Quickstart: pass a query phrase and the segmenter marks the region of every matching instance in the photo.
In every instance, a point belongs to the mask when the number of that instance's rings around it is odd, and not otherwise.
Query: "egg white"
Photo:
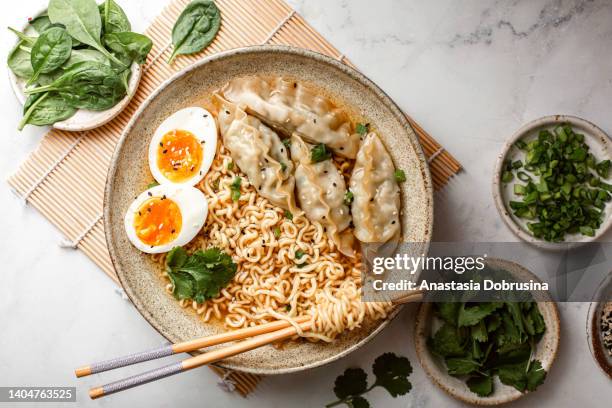
[[[125,229],[129,240],[134,246],[143,252],[148,253],[162,253],[167,252],[177,246],[183,246],[192,240],[200,230],[204,224],[208,213],[208,203],[204,194],[198,189],[191,186],[171,184],[161,184],[147,190],[142,193],[132,202],[127,211],[124,220]],[[153,197],[161,197],[163,196],[175,202],[179,208],[182,217],[181,230],[174,240],[166,244],[155,246],[151,246],[146,244],[139,239],[134,228],[134,220],[138,210],[144,202]]]
[[[216,152],[217,138],[217,128],[216,123],[211,113],[200,107],[189,107],[176,112],[164,120],[156,130],[149,146],[148,156],[150,171],[157,182],[161,184],[175,184],[195,186],[207,173],[213,161]],[[157,154],[160,143],[164,135],[173,130],[183,130],[191,132],[197,139],[203,149],[202,162],[199,169],[191,178],[179,183],[172,181],[165,177],[157,165]]]

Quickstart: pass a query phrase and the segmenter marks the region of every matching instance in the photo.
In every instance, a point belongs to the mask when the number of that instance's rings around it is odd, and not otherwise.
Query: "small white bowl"
[[[598,161],[612,158],[611,140],[607,134],[593,123],[577,117],[565,115],[552,115],[537,119],[524,125],[517,131],[513,135],[505,145],[501,153],[498,157],[493,177],[493,196],[497,209],[508,228],[521,239],[540,248],[548,250],[565,250],[589,242],[594,242],[606,233],[612,224],[612,201],[608,202],[604,210],[604,218],[602,224],[593,237],[589,237],[578,233],[574,234],[566,234],[565,241],[558,243],[544,241],[533,236],[527,227],[527,220],[516,217],[512,212],[507,203],[511,200],[521,199],[513,193],[513,186],[515,181],[508,183],[501,183],[504,163],[507,158],[513,161],[521,159],[524,163],[524,153],[513,145],[520,139],[533,139],[537,137],[539,131],[545,129],[551,130],[559,124],[568,123],[577,131],[585,135],[585,142],[590,146],[590,151]],[[611,178],[607,178],[605,182],[610,183]]]
[[[83,131],[92,129],[101,126],[105,124],[117,116],[128,104],[135,93],[139,84],[142,73],[140,65],[134,63],[131,67],[131,74],[126,95],[123,99],[110,109],[102,111],[94,111],[82,109],[78,110],[73,116],[67,119],[53,124],[53,128],[66,131]],[[25,85],[26,81],[18,77],[7,67],[10,84],[16,97],[23,106],[27,97],[24,93]],[[24,32],[31,32],[32,28],[27,21],[20,29]],[[36,17],[46,12],[46,8],[33,15]]]
[[[443,359],[431,353],[427,345],[427,340],[434,333],[434,323],[432,303],[422,303],[417,316],[415,326],[415,349],[419,362],[430,380],[449,395],[463,402],[475,405],[488,406],[503,404],[523,397],[530,392],[522,393],[513,387],[501,383],[498,377],[494,377],[494,391],[489,397],[481,397],[471,391],[464,380],[453,376],[449,375]],[[549,373],[558,351],[560,342],[560,321],[557,306],[548,293],[544,294],[539,292],[535,297],[545,300],[536,302],[546,324],[546,331],[537,345],[533,358],[539,360],[545,370]],[[508,272],[522,281],[541,282],[533,273],[516,263],[500,259],[489,258],[486,262],[488,266]]]

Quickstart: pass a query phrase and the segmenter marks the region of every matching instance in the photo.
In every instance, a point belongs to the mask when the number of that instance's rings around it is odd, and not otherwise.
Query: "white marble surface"
[[[464,163],[466,171],[436,197],[436,240],[515,240],[498,218],[490,194],[490,179],[495,159],[505,139],[524,122],[546,114],[565,113],[585,117],[612,134],[612,90],[612,2],[606,0],[464,1],[445,0],[429,1],[360,1],[290,0],[297,10]],[[162,344],[163,340],[117,292],[114,284],[81,253],[57,247],[61,237],[36,211],[23,205],[4,184],[1,188],[0,247],[3,280],[0,290],[0,386],[49,385],[78,387],[78,406],[201,406],[318,407],[334,399],[332,391],[334,378],[350,365],[369,367],[376,356],[388,350],[409,356],[415,369],[411,377],[414,388],[409,395],[394,400],[378,389],[367,396],[374,406],[407,406],[432,407],[460,405],[433,386],[421,371],[412,349],[413,307],[408,307],[390,327],[359,352],[326,367],[299,374],[267,378],[247,401],[217,388],[217,377],[206,369],[199,369],[93,403],[86,396],[87,387],[141,370],[142,366],[76,382],[71,371],[78,364]],[[562,323],[561,353],[543,387],[514,406],[594,407],[607,405],[612,394],[612,384],[597,369],[589,353],[585,337],[585,321],[588,304],[561,305]],[[0,173],[6,178],[36,145],[44,130],[30,127],[20,134],[15,130],[21,111],[5,79],[0,81],[3,138],[0,156]],[[121,0],[137,31],[143,29],[163,6],[165,0]],[[39,0],[4,2],[0,26],[15,25],[44,3]],[[0,30],[1,54],[6,55],[14,39],[8,31]]]

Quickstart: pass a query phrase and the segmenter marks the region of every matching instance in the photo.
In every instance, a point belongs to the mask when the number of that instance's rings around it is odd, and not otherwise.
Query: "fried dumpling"
[[[294,196],[295,180],[293,176],[293,164],[289,158],[287,149],[277,134],[254,117],[247,114],[241,107],[230,102],[215,94],[212,99],[218,109],[217,117],[224,145],[230,150],[231,157],[238,167],[247,177],[250,183],[257,189],[258,193],[275,205],[293,212],[299,212]]]
[[[351,208],[354,226],[354,233],[358,240],[365,243],[384,243],[393,238],[399,238],[400,232],[400,190],[394,175],[395,168],[391,158],[379,137],[374,133],[369,133],[363,141],[358,153],[349,183],[350,190],[353,194],[353,200]]]
[[[256,116],[265,123],[288,136],[296,133],[306,141],[312,143],[325,143],[334,153],[354,160],[359,148],[360,140],[360,135],[353,131],[353,127],[346,112],[339,108],[328,99],[303,84],[283,78],[276,78],[269,80],[254,76],[238,78],[229,82],[221,91],[224,97],[234,103],[245,105],[248,113]]]
[[[348,229],[350,222],[349,207],[343,203],[346,192],[346,185],[343,177],[331,159],[324,160],[317,163],[312,163],[311,156],[312,146],[303,141],[299,136],[294,134],[291,138],[291,157],[295,164],[295,178],[298,201],[307,218],[312,221],[318,222],[325,227],[328,234],[342,253],[348,256],[354,256],[353,237]]]

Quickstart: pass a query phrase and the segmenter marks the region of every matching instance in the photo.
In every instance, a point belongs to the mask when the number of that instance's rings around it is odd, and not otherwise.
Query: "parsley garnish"
[[[334,393],[340,399],[326,405],[327,408],[339,405],[343,403],[352,408],[366,408],[370,407],[369,402],[362,395],[379,386],[387,390],[392,397],[408,394],[412,387],[408,377],[412,372],[412,368],[409,360],[405,357],[398,356],[393,353],[384,353],[375,360],[372,369],[376,378],[374,383],[368,387],[366,372],[360,368],[347,368],[344,373],[336,378],[334,389]]]
[[[204,251],[200,250],[189,256],[183,247],[175,247],[168,254],[166,258],[166,271],[173,285],[173,295],[178,299],[192,299],[199,303],[201,303],[218,295],[221,289],[225,287],[235,275],[237,267],[229,255],[217,248],[211,248]]]
[[[359,123],[356,126],[356,132],[362,136],[369,132],[369,123],[365,124]]]
[[[399,169],[394,172],[394,176],[397,182],[404,182],[406,181],[406,177],[405,172],[401,169]]]
[[[241,177],[237,176],[234,180],[230,186],[232,200],[236,202],[238,201],[241,195],[241,193],[240,189],[242,181]]]
[[[311,161],[312,163],[316,163],[331,159],[332,155],[330,151],[328,151],[326,145],[322,143],[313,147],[311,151]]]
[[[280,227],[277,226],[273,228],[273,233],[276,239],[278,239],[280,237],[281,233]]]
[[[345,205],[350,206],[353,201],[354,197],[354,193],[349,190],[347,190],[344,196],[344,200],[343,201]]]
[[[287,219],[292,220],[293,220],[293,215],[289,210],[285,210],[284,214]]]
[[[435,304],[435,313],[444,323],[427,342],[431,352],[443,358],[449,374],[467,379],[467,384],[471,391],[480,396],[485,397],[491,395],[494,391],[493,377],[497,375],[502,383],[512,386],[521,392],[532,391],[545,381],[546,372],[542,367],[540,361],[531,359],[535,347],[546,329],[544,320],[535,302],[527,302],[439,303]]]
[[[305,255],[305,252],[300,249],[299,249],[295,251],[295,258],[299,260],[300,259]]]

